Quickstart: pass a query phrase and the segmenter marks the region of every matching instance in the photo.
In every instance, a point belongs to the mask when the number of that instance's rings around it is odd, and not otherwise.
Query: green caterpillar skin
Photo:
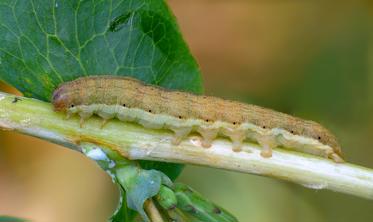
[[[128,77],[106,76],[91,76],[78,79],[74,81],[65,83],[58,87],[53,94],[52,100],[55,110],[67,112],[68,116],[75,114],[79,114],[81,118],[81,124],[94,114],[103,118],[105,124],[108,119],[117,118],[123,121],[137,122],[145,127],[157,129],[162,128],[173,130],[175,134],[173,143],[177,145],[192,132],[198,132],[202,137],[201,146],[210,147],[214,139],[219,136],[229,137],[233,143],[233,150],[239,152],[244,141],[249,140],[259,143],[263,149],[261,153],[262,157],[272,157],[272,148],[279,147],[284,147],[293,149],[297,151],[332,159],[336,162],[343,162],[340,148],[335,137],[326,129],[316,122],[304,120],[282,113],[253,105],[226,100],[214,97],[200,96],[184,92],[172,91],[144,84],[137,80]]]

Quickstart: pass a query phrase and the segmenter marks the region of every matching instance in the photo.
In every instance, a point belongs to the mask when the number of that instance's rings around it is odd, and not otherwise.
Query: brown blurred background
[[[170,4],[178,20],[185,37],[203,72],[206,94],[253,103],[321,122],[332,130],[340,139],[345,154],[349,161],[373,168],[373,21],[372,1],[340,1],[284,0],[280,1],[218,0],[169,0]],[[76,152],[32,138],[10,132],[0,132],[0,213],[24,217],[40,222],[93,221],[104,221],[112,212],[117,200],[117,192],[109,177],[91,161]],[[229,210],[243,222],[254,221],[267,222],[314,221],[318,222],[343,221],[373,221],[373,201],[358,198],[329,191],[317,191],[274,179],[198,167],[188,166],[178,180],[189,184],[209,198]],[[14,92],[11,88],[1,85],[1,90]]]

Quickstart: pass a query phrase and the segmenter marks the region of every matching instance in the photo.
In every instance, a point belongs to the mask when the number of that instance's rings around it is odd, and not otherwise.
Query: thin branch
[[[144,208],[147,214],[152,222],[164,222],[160,213],[154,203],[152,199],[149,199],[145,202],[144,207]]]
[[[78,150],[80,142],[89,142],[105,146],[117,151],[123,156],[131,160],[140,159],[201,165],[218,168],[273,177],[291,181],[313,189],[327,189],[366,198],[373,199],[373,170],[348,163],[334,163],[333,161],[302,153],[289,151],[284,149],[275,149],[272,158],[261,158],[260,153],[260,147],[255,144],[246,143],[243,148],[243,152],[236,153],[231,150],[232,144],[226,139],[217,139],[209,149],[205,149],[200,146],[200,139],[196,136],[190,137],[177,146],[171,145],[172,133],[166,130],[154,130],[146,129],[137,124],[125,123],[115,119],[109,122],[104,129],[100,129],[101,120],[95,116],[86,122],[83,128],[79,128],[79,119],[76,117],[66,121],[64,115],[53,111],[51,104],[32,99],[20,97],[16,101],[15,96],[0,92],[0,128],[16,131],[37,137]]]

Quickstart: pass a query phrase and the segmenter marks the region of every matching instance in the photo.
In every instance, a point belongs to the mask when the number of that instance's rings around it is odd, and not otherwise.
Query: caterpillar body
[[[81,118],[81,125],[90,117],[95,114],[103,118],[103,127],[109,119],[116,118],[122,121],[136,122],[147,128],[159,129],[164,128],[174,132],[173,144],[177,145],[193,131],[201,135],[201,146],[208,148],[216,137],[221,136],[228,137],[232,142],[233,150],[239,152],[244,141],[248,140],[256,142],[262,147],[261,156],[266,157],[272,157],[272,148],[279,147],[293,148],[294,150],[331,159],[337,162],[343,162],[341,151],[335,136],[322,126],[316,122],[305,120],[279,112],[253,105],[223,99],[215,97],[196,95],[187,92],[173,91],[145,84],[133,78],[106,75],[85,77],[60,85],[53,93],[52,100],[55,111],[64,111],[69,116],[77,113]]]

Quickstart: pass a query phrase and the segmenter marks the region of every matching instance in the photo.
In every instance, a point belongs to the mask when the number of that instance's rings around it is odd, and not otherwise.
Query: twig
[[[151,221],[152,222],[164,222],[160,213],[156,207],[152,199],[149,199],[145,202],[144,207],[144,208]]]
[[[172,133],[165,130],[154,130],[146,129],[136,124],[125,123],[115,120],[109,122],[104,129],[100,129],[101,120],[97,118],[92,118],[86,122],[83,128],[79,128],[79,121],[77,117],[66,121],[63,114],[53,112],[50,104],[36,100],[21,97],[15,102],[15,96],[0,92],[0,127],[4,129],[13,130],[40,138],[78,150],[79,142],[90,142],[105,146],[117,151],[123,156],[129,159],[140,159],[182,163],[202,165],[212,167],[279,178],[297,183],[313,189],[327,189],[371,199],[373,199],[373,170],[348,163],[339,164],[327,159],[283,149],[275,149],[272,158],[261,158],[260,153],[260,147],[255,144],[246,143],[243,148],[243,152],[236,153],[231,150],[232,144],[227,140],[219,139],[214,142],[211,148],[205,149],[201,147],[199,138],[195,136],[190,137],[177,146],[171,145]]]

